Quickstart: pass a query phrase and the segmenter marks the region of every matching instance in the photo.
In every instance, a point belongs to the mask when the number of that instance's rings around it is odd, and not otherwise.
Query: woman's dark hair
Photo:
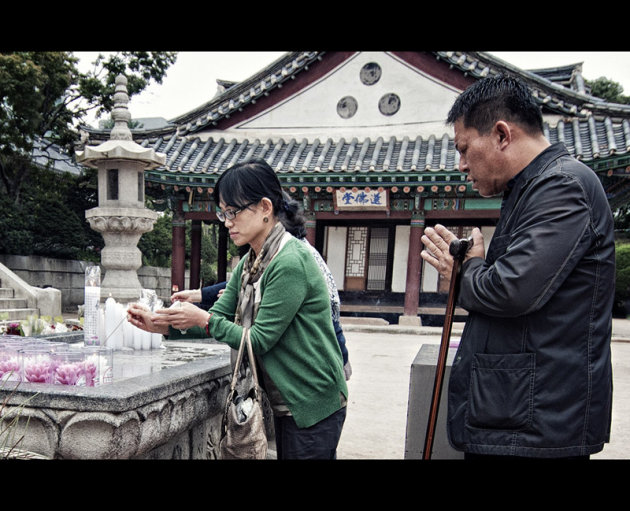
[[[502,75],[498,75],[477,81],[465,90],[456,100],[448,114],[447,123],[452,124],[461,119],[465,127],[475,128],[481,134],[487,134],[498,120],[503,120],[519,124],[530,136],[543,132],[543,121],[541,111],[526,84],[518,79]]]
[[[257,203],[265,197],[269,199],[273,206],[274,213],[283,224],[286,230],[296,237],[301,238],[306,236],[305,220],[298,202],[290,197],[282,188],[279,180],[274,171],[264,159],[252,159],[237,164],[227,169],[221,176],[217,182],[213,193],[213,197],[217,206],[222,200],[226,205],[236,208],[240,208]]]

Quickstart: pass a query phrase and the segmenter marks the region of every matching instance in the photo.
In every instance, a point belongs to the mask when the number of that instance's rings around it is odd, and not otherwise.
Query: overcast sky
[[[142,93],[131,100],[129,107],[132,118],[153,117],[162,117],[169,119],[185,114],[212,99],[217,89],[217,79],[233,81],[241,81],[249,77],[283,55],[284,52],[188,52],[179,52],[176,63],[169,68],[162,84],[152,84]],[[524,69],[533,69],[579,63],[583,62],[583,76],[590,81],[603,76],[622,84],[625,95],[630,95],[630,52],[489,52],[505,61]],[[79,57],[81,70],[87,70],[99,52],[75,52],[75,56]],[[95,123],[91,117],[88,122]]]

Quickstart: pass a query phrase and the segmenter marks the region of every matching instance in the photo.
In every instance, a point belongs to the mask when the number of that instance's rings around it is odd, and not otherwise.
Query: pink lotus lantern
[[[112,382],[113,368],[113,349],[102,346],[87,346],[82,349],[85,354],[85,366],[86,386],[96,386]]]
[[[9,345],[5,346],[0,346],[0,382],[9,381],[20,381],[20,366],[18,356],[18,351],[16,347]]]
[[[22,381],[34,383],[52,383],[52,358],[51,351],[44,348],[26,348],[19,351],[21,359],[21,373]]]
[[[65,385],[86,386],[85,353],[80,350],[69,349],[64,351],[59,351],[53,354],[54,365],[53,376],[53,383]]]

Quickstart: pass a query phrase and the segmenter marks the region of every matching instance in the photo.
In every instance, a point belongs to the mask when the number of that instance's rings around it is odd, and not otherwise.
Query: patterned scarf
[[[254,321],[257,313],[257,305],[255,302],[255,292],[254,285],[261,277],[264,271],[278,250],[282,239],[286,231],[281,222],[277,222],[270,232],[261,249],[259,254],[256,255],[251,248],[248,254],[247,259],[243,266],[241,277],[241,288],[235,316],[235,323],[250,329]]]
[[[277,222],[270,232],[261,249],[260,253],[256,255],[251,248],[243,267],[241,278],[241,289],[235,315],[235,323],[251,329],[258,311],[258,305],[256,301],[256,290],[254,284],[258,282],[267,266],[276,254],[286,231],[281,222]],[[258,372],[263,378],[259,378],[261,385],[267,396],[269,403],[274,413],[285,415],[290,414],[279,391],[267,373],[261,359],[256,355]],[[234,368],[236,356],[236,351],[231,349],[231,361]],[[247,378],[248,369],[244,375],[241,366],[241,377],[243,378],[239,384]]]

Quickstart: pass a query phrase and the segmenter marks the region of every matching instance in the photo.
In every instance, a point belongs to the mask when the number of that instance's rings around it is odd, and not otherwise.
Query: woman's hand
[[[152,320],[155,325],[162,326],[171,326],[177,329],[184,330],[196,326],[205,327],[208,321],[209,313],[191,303],[185,302],[176,302],[169,308],[157,310],[152,316]]]
[[[168,335],[168,325],[165,326],[156,324],[152,319],[154,315],[148,308],[138,304],[130,304],[127,311],[127,320],[133,325],[145,331],[153,333],[159,333],[164,335]]]
[[[174,293],[171,297],[171,302],[182,301],[180,302],[200,303],[202,300],[202,294],[200,288],[195,290],[185,290]]]

